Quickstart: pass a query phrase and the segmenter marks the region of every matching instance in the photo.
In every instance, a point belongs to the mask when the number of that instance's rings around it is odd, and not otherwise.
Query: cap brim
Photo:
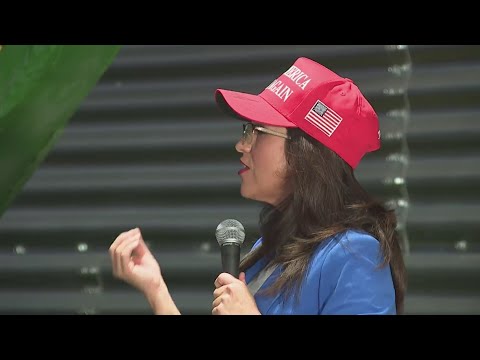
[[[215,99],[220,108],[227,113],[241,119],[263,124],[282,127],[297,127],[295,124],[289,121],[260,96],[239,92],[222,89],[217,89],[215,93]]]

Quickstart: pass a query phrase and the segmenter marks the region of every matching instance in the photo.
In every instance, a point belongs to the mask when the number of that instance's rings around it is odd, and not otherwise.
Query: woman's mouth
[[[244,164],[242,162],[242,164],[244,167],[238,171],[238,175],[240,175],[249,170],[250,170],[250,168]]]

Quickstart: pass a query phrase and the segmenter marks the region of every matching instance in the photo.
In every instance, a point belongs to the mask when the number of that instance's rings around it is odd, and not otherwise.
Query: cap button
[[[352,80],[348,78],[344,78],[345,81],[353,84],[353,81]],[[341,96],[345,96],[346,94],[345,90],[344,92],[343,90],[340,94]]]

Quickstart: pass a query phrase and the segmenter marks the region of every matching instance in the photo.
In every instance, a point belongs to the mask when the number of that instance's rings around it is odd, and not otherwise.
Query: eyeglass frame
[[[255,130],[258,131],[275,136],[281,137],[285,139],[291,139],[290,135],[285,134],[259,126],[255,125],[251,122],[248,122],[243,124],[242,142],[246,144],[251,144],[253,141],[253,135]],[[251,140],[247,142],[247,134],[246,130],[248,125],[250,125],[252,129],[250,135],[251,133]]]

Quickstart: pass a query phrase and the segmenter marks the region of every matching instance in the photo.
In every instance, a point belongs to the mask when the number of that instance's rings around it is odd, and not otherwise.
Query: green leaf
[[[120,48],[116,45],[2,45],[0,51],[0,217],[49,152],[73,115],[115,58]]]

